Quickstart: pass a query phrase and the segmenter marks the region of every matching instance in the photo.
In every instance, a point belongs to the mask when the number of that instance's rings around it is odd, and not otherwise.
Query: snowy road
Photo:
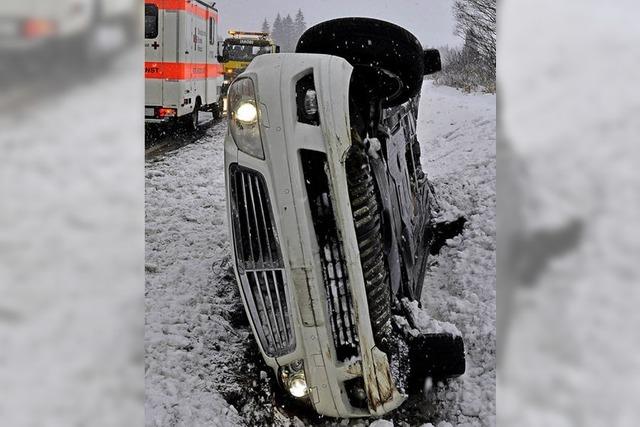
[[[247,400],[245,390],[265,387],[242,312],[231,269],[229,236],[226,222],[222,146],[226,125],[223,121],[207,130],[202,138],[187,146],[148,161],[146,165],[146,295],[145,362],[147,426],[185,425],[255,425],[265,418],[254,418],[259,400]],[[467,95],[449,88],[434,87],[427,81],[423,93],[419,134],[423,147],[425,168],[432,178],[446,216],[464,215],[469,220],[463,234],[452,241],[431,261],[423,296],[423,305],[438,319],[455,323],[463,333],[468,352],[468,368],[464,376],[445,385],[436,385],[426,398],[409,402],[402,410],[387,417],[399,425],[420,425],[424,423],[479,426],[494,425],[495,418],[495,95]],[[351,425],[367,425],[367,421],[351,421]],[[264,391],[265,403],[270,400]]]

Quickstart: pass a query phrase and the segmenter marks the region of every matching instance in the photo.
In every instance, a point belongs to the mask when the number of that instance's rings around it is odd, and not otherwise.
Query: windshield
[[[245,61],[249,62],[255,57],[263,54],[272,53],[272,46],[260,46],[244,45],[236,44],[234,45],[225,45],[225,55],[229,60],[234,61]]]

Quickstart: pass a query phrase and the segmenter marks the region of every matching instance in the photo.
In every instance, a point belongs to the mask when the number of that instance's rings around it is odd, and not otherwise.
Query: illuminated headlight
[[[240,104],[236,110],[235,115],[237,120],[243,123],[249,124],[253,123],[257,121],[257,110],[254,104],[250,102],[245,102]]]
[[[305,377],[303,372],[298,372],[291,377],[288,382],[288,390],[291,395],[297,398],[301,398],[306,396],[308,392],[308,389]]]
[[[318,113],[318,107],[317,94],[315,90],[310,89],[306,91],[304,101],[304,107],[305,113],[309,116],[313,116]]]
[[[294,397],[300,399],[304,398],[308,395],[309,391],[305,376],[303,361],[299,360],[289,365],[284,366],[280,368],[280,375],[282,383],[287,391]]]
[[[239,150],[256,158],[265,159],[259,125],[259,117],[253,81],[249,78],[243,78],[235,81],[230,87],[227,95],[228,103],[227,108],[229,119],[229,127],[233,138]]]

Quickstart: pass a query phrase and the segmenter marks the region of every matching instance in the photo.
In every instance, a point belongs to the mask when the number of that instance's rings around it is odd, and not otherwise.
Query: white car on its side
[[[439,52],[423,49],[415,37],[400,27],[374,19],[348,18],[321,23],[302,35],[296,53],[259,55],[228,89],[229,131],[225,141],[225,166],[229,216],[237,278],[248,317],[263,357],[275,373],[280,384],[292,397],[314,408],[320,414],[335,417],[381,416],[402,404],[411,385],[409,377],[424,375],[447,377],[465,372],[461,337],[439,336],[449,347],[440,370],[426,361],[430,347],[442,353],[442,345],[429,347],[424,340],[401,333],[404,327],[411,328],[410,301],[420,299],[433,229],[431,225],[432,192],[420,162],[420,148],[416,135],[418,97],[424,75],[440,70]],[[408,322],[395,322],[395,315],[404,316]]]

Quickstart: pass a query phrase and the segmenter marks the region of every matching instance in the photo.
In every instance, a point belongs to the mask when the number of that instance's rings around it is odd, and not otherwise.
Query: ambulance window
[[[151,4],[145,4],[145,38],[150,39],[158,37],[158,6]]]
[[[211,44],[211,45],[215,44],[215,22],[213,18],[211,16],[209,19],[209,44]]]

